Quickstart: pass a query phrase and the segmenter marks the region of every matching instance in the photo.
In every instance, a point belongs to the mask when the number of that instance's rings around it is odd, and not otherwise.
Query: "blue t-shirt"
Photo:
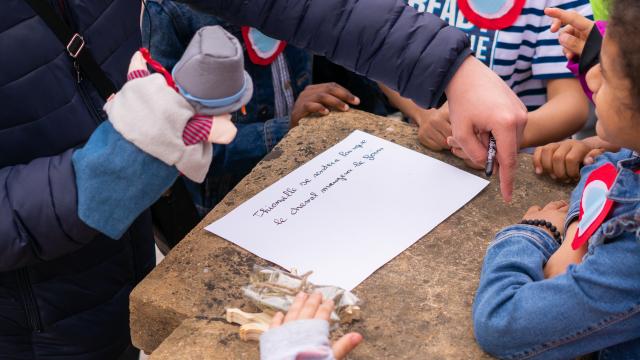
[[[589,0],[527,0],[521,14],[511,27],[498,31],[479,28],[467,20],[458,8],[456,0],[407,0],[407,4],[419,11],[435,14],[448,23],[466,32],[470,39],[471,47],[477,58],[493,69],[518,95],[530,111],[543,105],[546,101],[546,80],[573,77],[566,67],[567,60],[558,41],[558,34],[549,32],[552,19],[543,14],[546,7],[557,7],[567,10],[572,10],[590,18],[593,14]]]

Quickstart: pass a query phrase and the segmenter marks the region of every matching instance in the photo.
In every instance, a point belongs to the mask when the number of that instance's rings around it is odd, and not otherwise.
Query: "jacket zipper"
[[[29,274],[27,268],[24,268],[17,270],[17,279],[20,292],[23,302],[28,323],[32,330],[38,332],[42,332],[42,324],[40,314],[34,294]]]
[[[89,97],[88,93],[84,85],[84,81],[79,81],[77,84],[78,91],[85,105],[89,110],[97,125],[102,124],[103,118],[98,112],[93,102]]]

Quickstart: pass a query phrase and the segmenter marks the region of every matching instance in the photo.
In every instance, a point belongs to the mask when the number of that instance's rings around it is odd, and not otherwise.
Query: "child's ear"
[[[585,79],[587,83],[588,87],[591,92],[596,93],[599,89],[601,85],[602,80],[601,71],[601,64],[597,64],[590,69],[587,73]]]

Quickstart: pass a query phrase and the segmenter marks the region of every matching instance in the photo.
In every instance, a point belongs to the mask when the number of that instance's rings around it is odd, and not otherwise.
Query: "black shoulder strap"
[[[116,92],[116,88],[97,63],[85,45],[83,37],[71,29],[54,10],[47,0],[25,0],[48,26],[66,48],[67,53],[74,59],[75,66],[79,66],[82,72],[95,87],[101,96],[105,100],[112,94]]]

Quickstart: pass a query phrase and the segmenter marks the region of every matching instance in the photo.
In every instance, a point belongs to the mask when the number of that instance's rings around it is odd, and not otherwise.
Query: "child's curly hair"
[[[625,77],[629,79],[631,86],[632,109],[636,112],[640,112],[640,0],[615,0],[611,7],[610,22],[607,28],[607,35],[618,44],[621,55],[620,63]]]

